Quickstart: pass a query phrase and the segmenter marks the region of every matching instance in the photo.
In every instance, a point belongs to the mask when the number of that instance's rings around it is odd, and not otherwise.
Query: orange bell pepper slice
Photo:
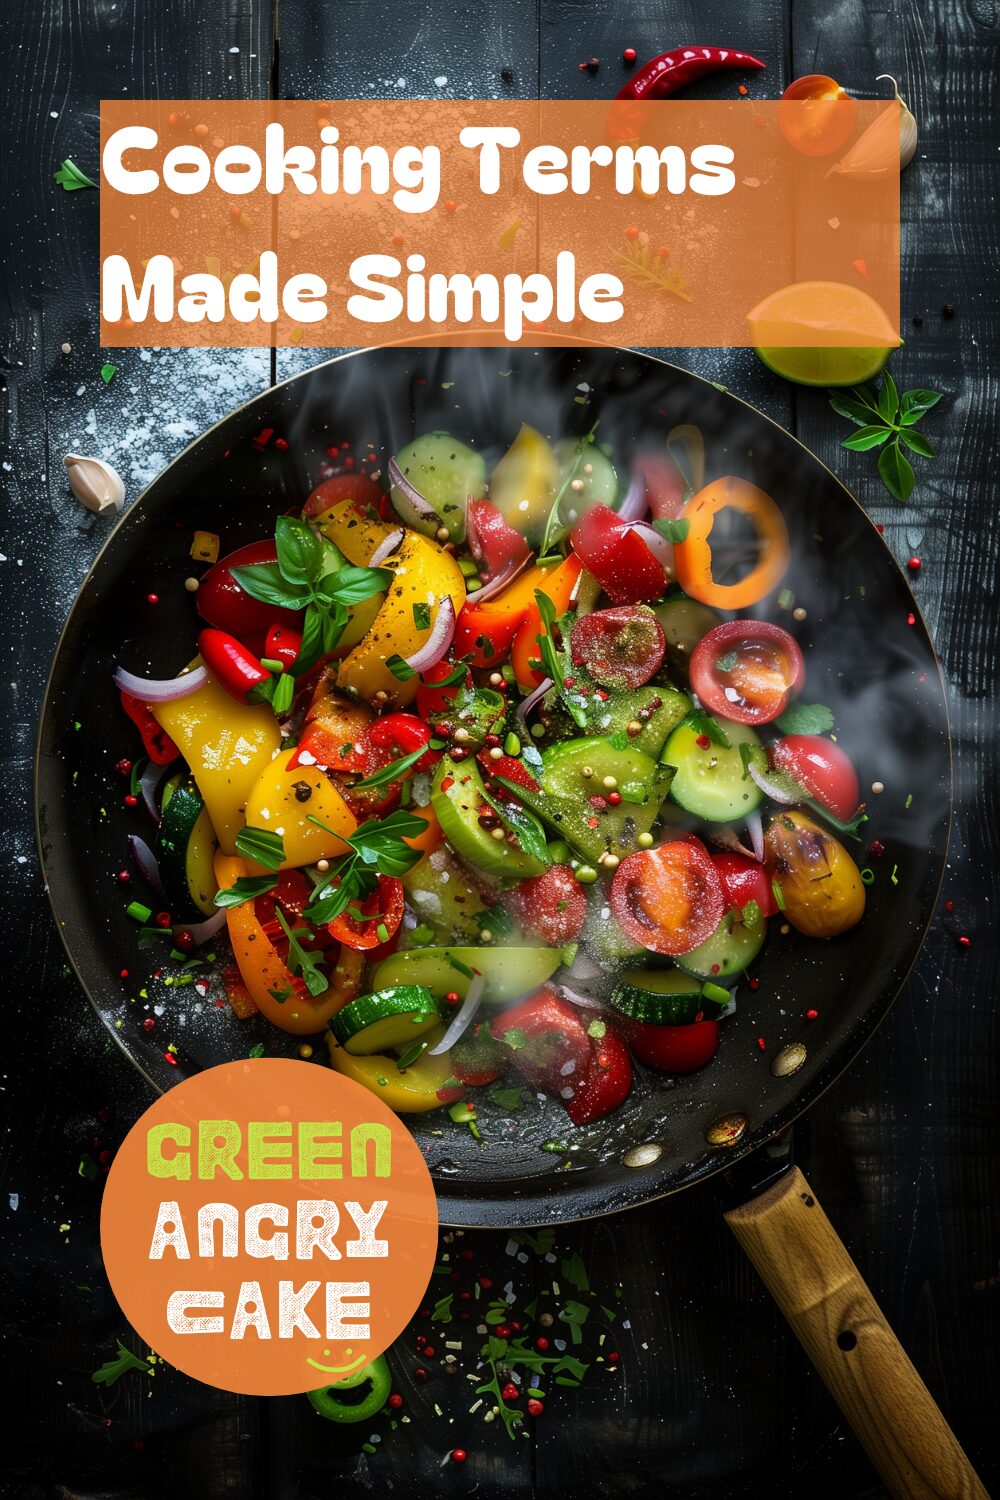
[[[419,805],[413,805],[409,810],[426,822],[428,826],[418,834],[404,838],[403,842],[413,849],[420,851],[425,855],[435,851],[440,845],[443,839],[442,829],[430,803]]]
[[[308,1035],[323,1031],[331,1016],[358,995],[365,956],[346,947],[339,948],[329,987],[318,996],[300,993],[300,987],[290,974],[256,916],[252,901],[227,910],[227,924],[235,960],[249,995],[259,1009],[276,1027],[291,1034]],[[239,876],[252,873],[252,868],[246,860],[219,854],[215,862],[215,874],[221,888],[232,885]],[[271,991],[289,991],[293,992],[282,1002]]]
[[[541,658],[537,638],[542,631],[542,622],[532,589],[531,599],[514,639],[511,660],[518,686],[528,693],[544,679],[544,673],[532,667],[529,662]],[[569,608],[574,590],[583,567],[576,555],[572,554],[556,567],[543,570],[531,569],[533,573],[542,572],[542,578],[533,585],[552,600],[557,616],[561,615]]]
[[[711,607],[726,610],[742,610],[759,602],[776,588],[786,573],[791,556],[787,528],[782,514],[769,495],[749,482],[732,475],[714,481],[695,494],[683,507],[680,518],[689,522],[685,540],[674,545],[674,568],[677,581],[688,596]],[[759,538],[761,559],[745,577],[733,584],[716,583],[712,574],[711,533],[716,516],[727,507],[733,507],[751,521]]]

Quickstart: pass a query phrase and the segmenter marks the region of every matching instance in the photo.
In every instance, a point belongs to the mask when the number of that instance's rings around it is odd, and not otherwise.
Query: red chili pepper
[[[764,70],[765,64],[749,54],[724,48],[699,46],[665,52],[647,62],[637,72],[619,91],[616,97],[621,100],[663,99],[708,73],[729,69],[750,70]]]
[[[179,757],[180,751],[172,740],[160,726],[144,703],[139,699],[123,691],[120,695],[123,708],[140,732],[147,753],[153,762],[160,765],[167,765]]]
[[[300,652],[302,643],[302,633],[286,625],[275,622],[268,631],[265,643],[264,657],[273,660],[280,660],[287,671],[293,666]]]
[[[237,700],[244,703],[252,701],[251,694],[270,678],[271,674],[264,669],[258,659],[237,638],[217,629],[206,629],[199,633],[198,643],[199,651],[205,665],[226,691]]]

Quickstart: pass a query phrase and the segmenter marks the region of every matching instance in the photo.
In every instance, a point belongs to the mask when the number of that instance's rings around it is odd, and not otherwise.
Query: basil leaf
[[[921,456],[932,458],[936,455],[932,445],[918,430],[912,429],[902,430],[899,435],[901,441],[912,451]]]
[[[270,605],[294,609],[301,608],[306,601],[304,592],[297,589],[284,578],[276,564],[262,563],[234,567],[230,569],[232,576],[243,590],[253,598]]]
[[[283,515],[278,517],[275,528],[275,537],[279,567],[282,575],[288,582],[301,586],[311,583],[319,576],[325,543],[306,523],[293,517]]]
[[[281,836],[273,832],[248,826],[243,828],[237,836],[235,842],[237,852],[273,871],[278,870],[285,857]]]
[[[524,852],[547,867],[551,862],[543,827],[535,815],[516,802],[501,802],[495,799],[484,789],[483,794],[485,799],[509,829],[514,832]]]
[[[659,519],[652,522],[654,529],[672,543],[681,543],[685,541],[689,530],[689,522],[685,517],[676,519]]]
[[[326,597],[346,605],[359,603],[387,589],[391,583],[394,576],[391,570],[380,568],[361,568],[346,565],[328,579],[324,579],[324,592]]]
[[[272,890],[277,884],[277,879],[273,876],[252,877],[242,876],[237,879],[232,886],[215,892],[214,905],[218,908],[230,908],[256,899]]]
[[[834,725],[834,715],[826,705],[796,702],[788,706],[776,722],[778,728],[785,734],[797,734],[820,735],[828,732]]]
[[[904,393],[902,398],[900,420],[903,426],[910,426],[915,424],[923,415],[940,401],[943,394],[926,389],[916,388]]]
[[[884,444],[892,434],[893,428],[882,425],[869,425],[860,428],[857,432],[842,441],[841,446],[846,449],[854,451],[866,451]]]
[[[417,675],[415,669],[410,666],[397,652],[387,658],[385,664],[390,673],[399,681],[404,683],[411,680]]]
[[[887,489],[899,501],[905,503],[909,497],[915,485],[915,475],[912,467],[896,442],[884,449],[878,459],[878,471]]]
[[[884,373],[881,389],[878,398],[878,411],[887,423],[894,424],[899,412],[899,398],[897,388],[890,372],[886,369]]]
[[[435,689],[447,688],[465,682],[469,674],[468,664],[472,659],[471,653],[462,657],[460,661],[454,665],[451,671],[444,677],[428,682],[425,674],[423,681]]]

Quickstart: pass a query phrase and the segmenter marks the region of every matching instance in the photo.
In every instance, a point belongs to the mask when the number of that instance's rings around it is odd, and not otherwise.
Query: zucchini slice
[[[179,915],[193,908],[207,916],[214,914],[214,895],[217,888],[213,867],[214,856],[218,843],[210,816],[193,778],[176,775],[166,783],[162,797],[162,815],[156,850],[161,875],[172,910]]]
[[[753,728],[727,721],[720,725],[729,741],[728,746],[719,744],[701,731],[697,716],[688,716],[671,734],[661,755],[661,762],[675,769],[669,792],[672,800],[689,812],[707,821],[721,823],[739,821],[762,804],[763,794],[744,766],[745,755],[762,771],[767,770],[767,757]]]
[[[647,970],[636,968],[625,973],[611,995],[611,1003],[618,1012],[629,1019],[644,1023],[668,1025],[688,1024],[705,1008],[701,993],[701,981],[676,968]]]
[[[336,1041],[353,1055],[370,1055],[407,1047],[441,1023],[443,1007],[425,986],[404,984],[385,989],[358,998],[331,1017],[330,1029]]]
[[[758,908],[746,922],[738,909],[730,910],[714,933],[695,949],[678,957],[677,962],[687,973],[705,980],[714,980],[723,983],[742,973],[757,956],[766,938],[767,921]]]

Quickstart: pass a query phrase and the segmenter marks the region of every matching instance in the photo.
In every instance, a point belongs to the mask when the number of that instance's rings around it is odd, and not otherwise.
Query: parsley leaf
[[[149,1362],[133,1355],[119,1338],[117,1342],[117,1358],[107,1362],[92,1374],[91,1378],[94,1383],[111,1386],[126,1372],[134,1370],[150,1375],[154,1372]]]
[[[702,709],[696,709],[688,717],[688,722],[698,736],[706,736],[714,743],[724,748],[729,748],[731,743],[727,733],[713,716]]]
[[[309,952],[302,946],[296,933],[289,925],[280,906],[276,906],[275,911],[279,922],[285,933],[289,945],[286,963],[290,971],[300,975],[312,996],[318,996],[328,988],[329,981],[321,966],[321,956]],[[305,934],[312,932],[310,927]]]
[[[829,708],[821,704],[808,704],[797,702],[789,705],[776,722],[778,728],[785,734],[797,734],[820,735],[829,731],[834,725],[834,716]]]

